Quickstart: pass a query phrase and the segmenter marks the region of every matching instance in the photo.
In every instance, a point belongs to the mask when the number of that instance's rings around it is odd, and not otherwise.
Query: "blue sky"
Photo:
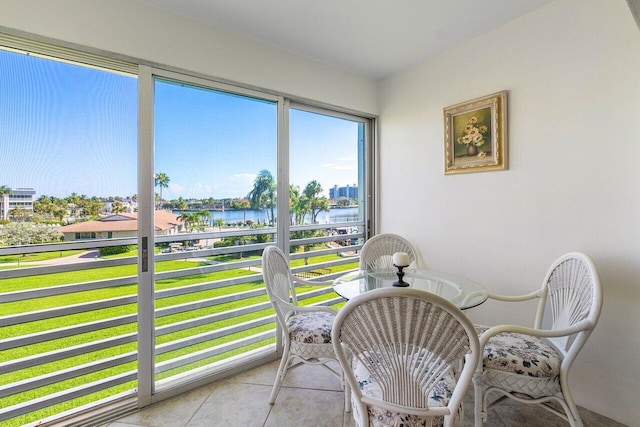
[[[67,196],[73,192],[90,196],[128,196],[136,193],[137,80],[131,77],[0,50],[0,185],[35,188],[37,195]],[[155,125],[155,153],[156,171],[166,173],[171,179],[169,188],[163,190],[163,198],[243,197],[250,191],[256,174],[263,168],[276,174],[276,104],[239,96],[159,81],[156,85]],[[290,116],[290,163],[291,183],[303,187],[314,178],[320,182],[328,196],[328,189],[334,185],[354,185],[357,181],[357,145],[358,125],[353,122],[292,109]]]

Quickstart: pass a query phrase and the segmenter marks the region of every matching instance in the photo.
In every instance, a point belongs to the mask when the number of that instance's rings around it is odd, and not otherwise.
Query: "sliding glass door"
[[[277,194],[278,98],[213,84],[205,81],[164,74],[154,79],[154,219],[154,304],[155,310],[154,375],[155,391],[161,391],[185,379],[221,371],[247,354],[274,346],[273,320],[260,275],[261,250],[269,244],[277,244],[276,231],[278,220],[276,205]]]
[[[64,423],[76,416],[101,410],[98,420],[106,420],[237,371],[278,358],[282,350],[273,309],[268,300],[261,273],[261,250],[275,244],[289,255],[292,271],[301,277],[326,281],[357,265],[358,254],[367,233],[371,209],[372,119],[296,102],[281,95],[61,48],[0,35],[0,134],[3,150],[0,159],[0,424],[9,426],[55,420]],[[299,303],[338,306],[344,302],[328,285],[311,285],[298,289]]]

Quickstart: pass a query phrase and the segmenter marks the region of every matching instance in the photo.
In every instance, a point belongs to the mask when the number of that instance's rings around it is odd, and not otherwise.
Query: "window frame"
[[[155,386],[153,352],[155,340],[154,333],[154,263],[144,259],[144,247],[152,247],[155,237],[153,220],[154,202],[154,147],[153,128],[154,81],[156,77],[175,80],[212,89],[277,102],[277,193],[288,195],[289,187],[289,110],[293,108],[364,123],[363,150],[359,159],[359,180],[365,187],[359,190],[363,204],[365,224],[364,236],[365,240],[375,231],[377,212],[377,116],[275,91],[166,66],[160,66],[143,60],[57,41],[51,41],[35,35],[26,37],[2,32],[0,36],[0,49],[103,69],[135,76],[138,81],[138,134],[137,138],[138,168],[138,199],[139,217],[137,242],[139,247],[138,274],[138,408],[173,396],[217,378],[213,377],[157,392]],[[289,248],[290,221],[279,221],[277,225],[277,245],[282,249]],[[253,359],[244,364],[230,367],[226,375],[263,363],[264,359]],[[278,197],[277,208],[280,213],[289,213],[288,197]],[[279,345],[278,355],[283,351]]]

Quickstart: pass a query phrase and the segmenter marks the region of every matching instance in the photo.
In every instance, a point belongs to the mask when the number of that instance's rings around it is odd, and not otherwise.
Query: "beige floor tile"
[[[273,361],[263,365],[233,376],[226,379],[226,381],[249,384],[262,385],[273,385],[276,373],[278,368],[279,360]]]
[[[314,389],[318,390],[343,391],[340,380],[328,370],[320,366],[312,365],[301,365],[288,371],[284,383],[284,387],[294,387]],[[339,373],[340,371],[336,364],[335,368]]]
[[[344,396],[342,392],[334,391],[302,389],[294,388],[283,388],[267,419],[265,427],[302,426],[325,427],[342,427],[344,416]]]
[[[206,386],[157,404],[111,423],[107,427],[202,427],[206,426],[279,427],[299,426],[328,427],[356,427],[352,415],[344,413],[344,396],[339,380],[321,367],[305,365],[289,372],[275,404],[269,406],[268,401],[279,361],[275,361],[222,381]],[[534,405],[524,405],[510,399],[490,410],[487,422],[482,427],[528,427],[567,426],[566,421]],[[581,408],[580,411],[585,427],[625,427],[615,421]],[[471,388],[464,399],[465,427],[473,427],[473,392]]]
[[[586,427],[626,427],[625,425],[608,418],[596,413],[583,408],[579,408],[580,415],[583,422]]]
[[[219,384],[215,383],[210,385],[201,387],[191,391],[145,408],[135,413],[122,418],[117,421],[121,423],[147,427],[181,427],[185,425],[197,411],[209,395]]]
[[[305,364],[301,364],[287,371],[283,387],[289,387],[309,388],[323,390],[342,391],[342,387],[339,379],[321,366]],[[250,384],[266,385],[273,386],[278,367],[279,361],[275,361],[270,363],[243,373],[237,375],[228,379],[228,381]],[[340,372],[339,365],[336,363],[331,367],[338,372]]]
[[[268,399],[272,386],[248,384],[228,381],[223,381],[209,396],[196,413],[186,425],[186,427],[236,426],[249,427],[262,427],[272,407],[268,404]]]
[[[528,406],[516,406],[503,404],[495,407],[496,412],[506,425],[513,426],[542,427],[547,427],[552,426],[556,427],[569,426],[567,422],[542,408],[535,408],[535,413]],[[495,416],[490,415],[487,421],[495,420]]]
[[[339,379],[324,368],[320,366],[304,364],[299,364],[296,368],[289,369],[285,378],[284,386],[289,387],[314,388],[315,389],[340,391],[342,388]],[[228,379],[230,381],[244,383],[248,384],[273,385],[280,360],[278,360],[234,376]],[[340,372],[339,364],[331,362],[331,367],[338,372]]]

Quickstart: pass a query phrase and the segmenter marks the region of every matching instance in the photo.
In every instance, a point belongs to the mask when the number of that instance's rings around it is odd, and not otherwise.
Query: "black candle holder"
[[[392,286],[399,287],[406,287],[410,286],[409,283],[408,283],[403,280],[404,274],[403,269],[407,266],[398,266],[394,264],[398,271],[397,272],[398,280],[392,283]]]

